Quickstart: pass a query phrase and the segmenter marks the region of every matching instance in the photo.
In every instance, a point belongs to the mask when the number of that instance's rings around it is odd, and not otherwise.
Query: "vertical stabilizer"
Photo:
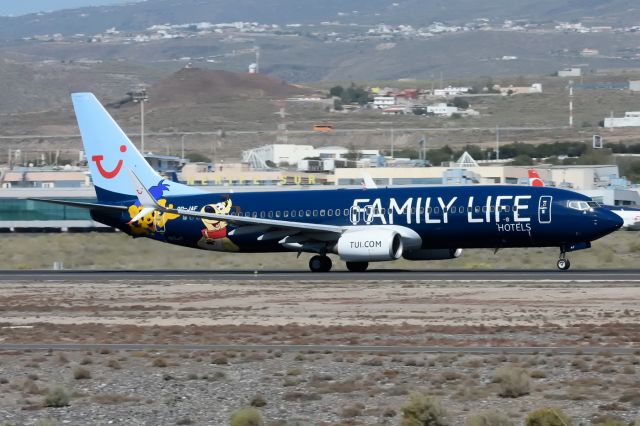
[[[177,183],[163,180],[147,162],[122,130],[92,93],[73,93],[72,101],[87,157],[92,179],[95,186],[98,199],[102,201],[115,201],[127,198],[135,197],[135,190],[126,169],[132,170],[146,188],[161,185],[168,195],[181,195],[203,193],[199,190]]]

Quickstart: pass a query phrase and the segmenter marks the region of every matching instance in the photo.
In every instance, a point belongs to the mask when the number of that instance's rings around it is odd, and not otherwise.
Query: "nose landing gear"
[[[561,252],[560,257],[558,261],[557,262],[557,266],[559,270],[565,271],[570,269],[570,263],[569,259],[566,258],[566,252],[562,251]]]

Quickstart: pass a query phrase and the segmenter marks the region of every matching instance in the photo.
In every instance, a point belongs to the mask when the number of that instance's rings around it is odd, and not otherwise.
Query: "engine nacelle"
[[[334,249],[343,261],[354,262],[366,262],[396,260],[402,256],[403,250],[402,236],[394,230],[375,229],[367,230],[348,232],[344,233],[339,239]]]
[[[407,260],[415,261],[426,260],[440,260],[451,259],[459,257],[462,253],[462,249],[420,249],[411,251],[403,253],[403,258]]]

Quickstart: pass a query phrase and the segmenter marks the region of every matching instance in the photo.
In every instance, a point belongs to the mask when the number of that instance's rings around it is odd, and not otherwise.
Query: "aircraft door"
[[[546,224],[551,223],[551,212],[552,202],[553,196],[541,196],[539,200],[538,217],[538,221],[542,224]]]

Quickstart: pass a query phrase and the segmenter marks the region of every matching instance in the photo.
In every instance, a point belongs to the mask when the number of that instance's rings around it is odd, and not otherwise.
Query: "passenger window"
[[[430,214],[432,213],[432,208],[430,207],[427,208],[427,213]]]
[[[289,216],[289,211],[285,211],[287,210],[283,211],[283,217],[288,218]]]
[[[250,212],[245,212],[245,216],[248,217],[252,216],[251,215]]]
[[[298,213],[299,217],[303,217],[304,216],[304,212],[303,210],[299,210]]]
[[[280,211],[276,211],[275,213],[275,217],[278,218],[282,217],[281,216],[281,212]]]
[[[265,213],[266,212],[262,211],[260,213],[260,218],[265,218]]]
[[[328,209],[327,212],[327,216],[333,216],[333,211],[332,209]]]
[[[324,217],[325,215],[325,210],[320,210],[319,213],[321,217]]]
[[[306,210],[306,216],[309,217],[311,216],[311,210]]]
[[[487,206],[482,206],[482,211],[484,214],[487,210]]]
[[[340,209],[336,209],[335,212],[335,216],[340,216],[340,211],[341,213]]]
[[[510,206],[504,206],[504,211],[506,212],[510,212]]]
[[[273,213],[274,212],[270,211],[268,213],[268,218],[273,218]]]
[[[517,205],[514,205],[513,207],[513,211],[516,212],[517,210]]]
[[[434,211],[434,214],[438,214],[439,212],[439,208],[437,207],[435,207],[433,211]]]
[[[476,212],[474,213],[479,213],[481,210],[480,206],[475,206],[474,211]],[[483,211],[485,211],[484,209]]]
[[[349,209],[345,209],[344,208],[343,213],[344,216],[348,216],[349,214]]]
[[[296,212],[297,211],[293,210],[291,212],[291,217],[296,217]]]
[[[318,216],[318,210],[313,210],[313,215],[314,217]]]
[[[253,218],[257,218],[257,212],[253,212],[252,215]]]

